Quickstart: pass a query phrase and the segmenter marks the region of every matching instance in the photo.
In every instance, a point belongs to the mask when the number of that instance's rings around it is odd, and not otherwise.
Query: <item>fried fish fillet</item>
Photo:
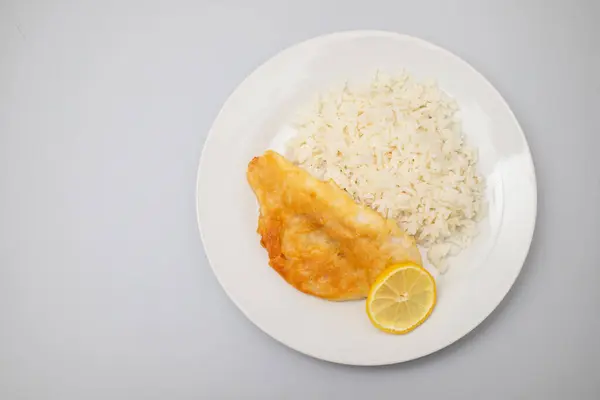
[[[421,264],[421,257],[413,238],[401,230],[395,222],[384,219],[381,215],[367,207],[356,204],[348,194],[334,183],[319,180],[273,151],[267,151],[264,155],[254,158],[249,164],[246,177],[260,204],[258,227],[262,245],[268,252],[271,266],[290,284],[302,292],[330,300],[352,300],[366,297],[371,285],[383,269],[390,264],[409,261]]]

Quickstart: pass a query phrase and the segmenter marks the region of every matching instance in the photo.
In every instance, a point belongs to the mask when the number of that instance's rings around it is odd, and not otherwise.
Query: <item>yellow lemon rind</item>
[[[408,333],[415,329],[428,319],[436,305],[437,299],[437,293],[435,280],[431,274],[423,267],[411,262],[406,262],[404,263],[394,264],[384,270],[376,279],[369,292],[366,303],[366,312],[372,324],[378,329],[387,333],[399,335]],[[418,321],[416,323],[405,329],[401,330],[394,329],[380,324],[371,313],[370,306],[373,301],[373,297],[382,284],[394,273],[401,269],[405,269],[406,268],[413,268],[421,270],[431,280],[433,289],[433,300],[431,306],[425,315]]]

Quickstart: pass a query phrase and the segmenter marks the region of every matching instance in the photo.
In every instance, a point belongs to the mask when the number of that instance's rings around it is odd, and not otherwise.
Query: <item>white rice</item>
[[[394,77],[379,73],[367,84],[350,88],[349,84],[321,95],[297,119],[298,134],[287,143],[287,157],[320,179],[331,179],[344,189],[359,203],[366,204],[389,218],[393,218],[427,250],[428,259],[441,273],[447,269],[447,256],[458,254],[477,235],[476,222],[484,213],[485,205],[483,198],[484,185],[482,177],[477,173],[477,151],[464,143],[457,103],[439,88],[434,81],[418,82],[407,73],[403,72]]]

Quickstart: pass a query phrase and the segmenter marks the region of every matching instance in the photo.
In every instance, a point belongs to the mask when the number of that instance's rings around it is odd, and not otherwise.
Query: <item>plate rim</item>
[[[248,320],[269,337],[291,349],[310,357],[337,364],[361,366],[373,366],[392,365],[414,360],[428,356],[456,343],[466,337],[485,321],[488,317],[498,310],[498,306],[505,300],[521,273],[530,251],[537,223],[538,203],[538,185],[534,162],[527,138],[516,116],[506,100],[499,91],[486,77],[460,56],[434,43],[414,36],[392,31],[382,30],[360,29],[362,30],[348,30],[326,33],[303,40],[290,45],[272,55],[257,66],[241,80],[229,94],[213,120],[203,143],[197,171],[195,196],[196,208],[196,218],[202,244],[207,261],[217,280],[229,298]],[[201,172],[204,164],[206,151],[215,136],[215,124],[229,104],[237,91],[241,87],[273,60],[295,49],[317,41],[357,37],[363,36],[378,36],[411,41],[457,59],[461,62],[475,74],[495,93],[506,108],[515,124],[524,142],[525,153],[527,154],[529,169],[533,177],[531,199],[531,218],[527,226],[526,245],[526,251],[521,255],[518,268],[511,282],[493,308],[461,335],[436,346],[429,351],[417,356],[404,359],[370,363],[360,362],[355,363],[344,360],[325,358],[304,349],[298,348],[271,334],[259,323],[252,319],[246,310],[230,292],[222,278],[214,267],[206,247],[205,234],[203,229],[200,215],[201,199],[200,193],[201,181]]]

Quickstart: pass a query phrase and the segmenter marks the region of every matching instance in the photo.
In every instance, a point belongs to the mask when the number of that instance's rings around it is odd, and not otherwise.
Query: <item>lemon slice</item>
[[[367,299],[366,306],[367,313],[372,323],[380,330],[394,334],[402,334],[410,332],[421,324],[429,317],[436,303],[436,288],[435,281],[429,272],[419,265],[412,263],[405,263],[390,266],[380,274],[371,288]]]

